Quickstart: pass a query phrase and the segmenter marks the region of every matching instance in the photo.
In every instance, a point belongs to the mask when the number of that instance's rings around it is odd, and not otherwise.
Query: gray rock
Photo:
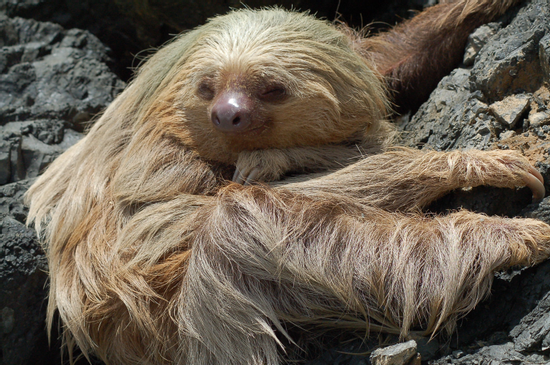
[[[0,183],[7,183],[37,176],[41,170],[67,148],[78,140],[90,119],[105,108],[124,87],[124,83],[113,74],[105,63],[109,61],[106,48],[90,33],[78,29],[66,30],[56,24],[18,18],[9,18],[0,15],[0,34],[5,34],[4,43],[0,51]]]
[[[6,184],[10,181],[11,175],[11,146],[8,142],[4,141],[0,141],[0,185]]]
[[[543,80],[539,55],[539,42],[548,32],[550,28],[550,8],[547,1],[535,1],[522,8],[517,15],[508,26],[498,32],[486,46],[481,50],[471,71],[471,81],[483,96],[486,102],[491,103],[502,99],[506,96],[520,91],[533,92],[539,88]]]
[[[498,23],[489,23],[481,26],[477,29],[469,36],[465,51],[463,62],[465,66],[470,66],[474,64],[475,58],[481,49],[488,41],[502,26]]]
[[[33,230],[25,226],[27,210],[22,201],[22,196],[31,184],[28,178],[34,177],[61,153],[79,140],[86,125],[92,117],[106,107],[125,86],[107,67],[107,49],[93,36],[87,32],[79,30],[65,30],[58,25],[17,18],[10,18],[0,15],[0,131],[0,354],[0,365],[27,364],[61,364],[59,345],[54,334],[53,353],[49,351],[45,323],[47,267],[45,257]]]
[[[410,121],[403,120],[399,126],[401,132],[401,143],[413,147],[421,147],[428,146],[432,149],[438,150],[465,149],[469,148],[486,149],[496,138],[502,129],[500,125],[490,113],[488,105],[479,100],[479,94],[471,91],[469,82],[470,70],[459,67],[441,81],[437,89],[431,96],[428,102],[424,103]]]
[[[60,26],[50,23],[43,23],[18,18],[5,21],[17,31],[19,41],[15,45],[3,47],[2,52],[5,59],[3,71],[0,75],[0,124],[15,121],[42,119],[52,119],[64,121],[67,125],[80,130],[84,129],[81,123],[88,120],[112,101],[113,97],[121,91],[124,85],[109,69],[105,63],[108,59],[105,47],[90,33],[76,29],[65,31]]]
[[[522,319],[519,325],[515,326],[510,332],[511,337],[514,339],[514,349],[519,352],[524,352],[528,350],[533,351],[544,351],[548,350],[548,339],[550,335],[550,293],[548,293],[537,305],[535,309]],[[543,340],[546,343],[543,345]]]
[[[545,82],[550,82],[550,34],[546,34],[539,42],[539,55],[544,75]]]
[[[409,363],[417,353],[417,345],[414,340],[410,340],[410,341],[378,349],[373,352],[370,358],[372,365],[401,365]]]
[[[36,355],[35,350],[45,339],[44,330],[46,283],[47,278],[46,269],[46,259],[37,241],[35,232],[25,226],[26,210],[22,202],[22,196],[31,184],[30,180],[6,185],[0,187],[0,311],[1,315],[0,330],[0,341],[1,353],[0,364],[27,364]]]
[[[546,34],[550,28],[550,11],[547,1],[540,0],[522,8],[509,25],[496,33],[488,44],[481,49],[472,69],[459,68],[453,71],[448,77],[444,78],[428,100],[409,121],[403,119],[399,125],[402,135],[402,144],[419,147],[428,146],[433,149],[440,150],[477,148],[488,149],[500,138],[500,133],[518,127],[524,128],[522,116],[533,106],[518,94],[534,93],[542,87],[544,78],[543,64],[547,63],[540,54],[547,54],[539,50],[539,43],[543,45],[547,44]],[[511,100],[518,100],[521,108],[517,111],[499,112],[498,106],[504,104],[503,99],[510,95],[515,95]],[[546,110],[539,110],[540,114],[529,114],[536,127],[547,123]]]
[[[528,206],[522,211],[522,215],[527,217],[532,218],[538,219],[550,224],[550,196],[545,197],[540,203],[535,203]]]
[[[513,129],[516,125],[522,115],[528,110],[531,99],[531,96],[527,94],[518,94],[516,95],[511,95],[490,105],[489,109],[496,116],[497,120],[504,124],[509,129]]]
[[[546,362],[530,362],[531,359],[518,352],[513,349],[513,343],[508,342],[504,344],[486,346],[472,354],[464,355],[457,358],[453,355],[448,355],[430,363],[432,365],[455,364],[459,364],[478,365],[482,364],[493,365],[505,365],[503,364],[511,365],[521,363],[543,364]]]

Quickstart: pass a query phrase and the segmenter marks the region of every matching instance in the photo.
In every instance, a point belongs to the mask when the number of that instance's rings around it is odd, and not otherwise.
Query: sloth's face
[[[292,97],[283,82],[276,80],[250,76],[239,71],[218,77],[204,77],[196,87],[196,95],[202,102],[207,104],[207,115],[213,127],[228,138],[253,139],[273,129],[273,117],[275,106],[283,104]]]
[[[187,48],[169,86],[160,101],[164,101],[162,113],[163,124],[172,136],[198,151],[204,158],[233,164],[240,151],[322,145],[341,142],[365,133],[372,121],[383,117],[385,96],[380,81],[360,55],[356,54],[345,35],[325,23],[303,15],[277,11],[269,12],[237,12],[218,18],[192,33],[192,42],[183,37],[182,44]]]
[[[182,87],[180,100],[181,104],[180,109],[184,111],[186,127],[199,147],[211,144],[205,140],[214,141],[225,153],[236,154],[244,150],[309,146],[340,142],[356,131],[342,123],[340,102],[332,85],[313,69],[301,66],[281,68],[273,58],[269,63],[259,57],[247,60],[215,62],[214,59],[207,63],[202,57],[195,67],[192,60],[186,83]],[[200,151],[204,155],[213,151]]]

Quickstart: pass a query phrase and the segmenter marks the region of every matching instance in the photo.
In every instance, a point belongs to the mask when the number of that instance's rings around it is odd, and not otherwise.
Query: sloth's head
[[[207,24],[179,37],[148,60],[132,86],[139,93],[148,91],[151,95],[143,105],[148,111],[142,114],[145,123],[159,123],[175,138],[195,148],[206,158],[229,162],[242,150],[318,145],[341,142],[352,137],[366,133],[386,116],[387,100],[380,78],[368,66],[367,62],[352,49],[352,41],[334,26],[306,14],[277,9],[261,10],[239,10],[210,20]]]

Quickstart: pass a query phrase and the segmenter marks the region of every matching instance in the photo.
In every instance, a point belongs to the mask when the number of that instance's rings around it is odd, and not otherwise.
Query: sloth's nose
[[[254,104],[252,99],[244,93],[240,92],[225,92],[217,98],[211,112],[211,121],[218,130],[229,133],[237,133],[246,131],[252,125],[252,117],[251,117]]]

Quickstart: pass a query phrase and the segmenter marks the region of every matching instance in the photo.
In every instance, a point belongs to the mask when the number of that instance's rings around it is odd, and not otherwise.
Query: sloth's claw
[[[258,167],[250,169],[242,170],[238,167],[236,167],[236,169],[232,179],[233,182],[244,185],[250,185],[255,182],[257,177],[258,177],[260,171]]]
[[[245,180],[243,184],[244,185],[250,185],[255,182],[257,177],[259,174],[259,169],[257,168],[253,168],[248,175]]]
[[[545,195],[544,180],[542,176],[539,171],[537,171],[534,167],[530,166],[527,174],[525,174],[523,178],[526,186],[530,188],[533,194],[533,201],[539,201],[543,199]]]
[[[243,180],[242,175],[238,166],[237,166],[233,175],[232,180],[234,182],[240,184],[242,184]]]
[[[537,169],[532,166],[530,166],[529,169],[529,173],[530,173],[536,177],[543,185],[544,183],[544,179],[543,177]]]

